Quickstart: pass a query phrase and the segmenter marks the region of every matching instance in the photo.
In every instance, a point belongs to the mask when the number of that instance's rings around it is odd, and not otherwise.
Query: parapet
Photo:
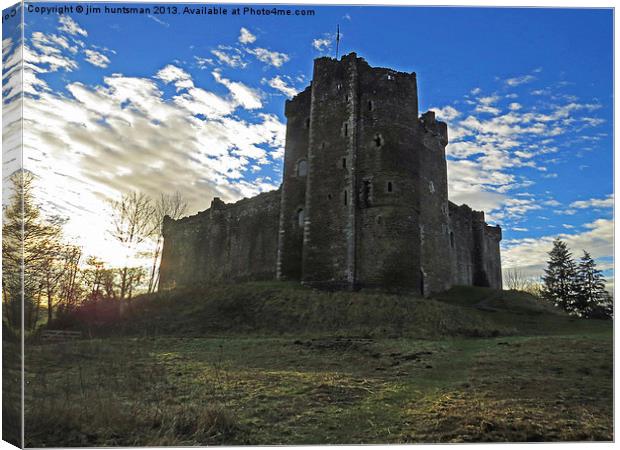
[[[498,225],[494,226],[486,225],[485,229],[485,233],[486,235],[491,237],[498,241],[498,242],[502,240],[502,231],[500,226]]]
[[[312,83],[310,85],[293,97],[285,102],[285,115],[287,118],[299,112],[300,110],[304,112],[309,109],[311,99]]]
[[[439,138],[444,146],[448,144],[448,130],[447,123],[440,121],[436,120],[435,111],[430,110],[420,116],[419,121],[420,125],[422,126],[425,132],[431,133]]]
[[[210,208],[213,210],[217,209],[218,210],[225,209],[226,205],[226,203],[221,200],[222,199],[218,197],[214,197],[212,200]]]

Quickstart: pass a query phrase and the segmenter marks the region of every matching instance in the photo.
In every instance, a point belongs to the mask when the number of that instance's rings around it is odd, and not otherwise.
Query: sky
[[[504,268],[517,267],[527,276],[540,276],[554,237],[564,238],[577,258],[583,249],[590,251],[613,285],[613,15],[610,9],[484,8],[277,6],[293,10],[290,16],[231,14],[236,5],[225,5],[228,15],[183,14],[184,4],[174,4],[178,14],[156,13],[152,4],[141,4],[152,8],[148,14],[25,12],[24,72],[24,166],[38,176],[37,196],[45,212],[68,218],[67,235],[89,252],[116,264],[119,252],[108,232],[109,201],[132,189],[150,194],[181,192],[189,202],[189,214],[208,208],[214,195],[230,202],[279,187],[286,125],[284,102],[308,85],[312,77],[312,60],[321,56],[335,56],[335,25],[341,26],[340,55],[354,51],[372,65],[417,73],[420,113],[432,109],[448,124],[450,141],[447,150],[450,200],[486,211],[487,222],[503,226],[502,259]],[[5,119],[15,113],[11,102],[20,87],[12,67],[18,62],[19,33],[5,24],[3,31],[3,94]],[[138,5],[97,3],[102,8]],[[4,176],[12,169],[5,155]],[[17,142],[5,128],[5,141]],[[36,2],[38,8],[59,5]]]

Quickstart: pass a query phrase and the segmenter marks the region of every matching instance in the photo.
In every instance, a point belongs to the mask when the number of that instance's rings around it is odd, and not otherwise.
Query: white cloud
[[[68,33],[74,35],[88,36],[87,31],[80,27],[77,22],[74,21],[70,16],[66,15],[60,15],[59,20],[60,24],[59,31]]]
[[[246,49],[247,52],[253,55],[260,61],[269,65],[276,67],[280,67],[290,59],[287,54],[275,51],[271,51],[264,48],[255,48],[253,49]]]
[[[503,224],[510,227],[533,211],[541,208],[541,202],[534,197],[529,201],[514,201],[514,193],[535,183],[527,172],[514,170],[523,167],[535,169],[541,178],[556,178],[559,174],[549,171],[548,166],[555,161],[543,156],[561,151],[553,137],[575,130],[575,123],[584,112],[593,111],[601,107],[598,101],[587,102],[545,103],[528,107],[516,102],[508,103],[507,112],[502,112],[498,102],[503,98],[516,98],[517,94],[502,96],[495,94],[480,96],[482,89],[476,88],[469,92],[477,97],[465,96],[463,104],[472,107],[468,115],[449,106],[433,108],[439,114],[451,116],[449,133],[451,141],[447,147],[450,197],[455,201],[469,203],[473,208],[486,210],[491,220],[501,220]],[[553,212],[568,215],[577,213],[575,207]],[[512,85],[522,84],[530,78],[511,80]],[[591,140],[596,137],[581,133],[580,137],[587,136]],[[582,122],[589,122],[587,118]]]
[[[516,77],[505,80],[506,84],[513,87],[516,86],[530,82],[536,79],[535,78],[535,77],[531,75],[523,75],[525,76]]]
[[[507,197],[505,194],[498,192],[500,187],[509,184],[513,181],[513,176],[498,172],[485,170],[480,163],[462,159],[464,160],[448,160],[448,174],[449,196],[450,200],[457,204],[465,203],[477,210],[490,211],[497,209],[506,201]]]
[[[475,112],[482,113],[488,113],[493,115],[497,115],[502,111],[498,108],[486,105],[477,105],[475,109]]]
[[[495,95],[491,96],[489,96],[478,98],[479,102],[482,104],[487,106],[496,103],[499,99],[499,97]]]
[[[23,52],[23,56],[26,70],[35,71],[39,73],[50,72],[55,72],[59,70],[71,71],[78,68],[77,62],[70,57],[63,54],[63,46],[57,42],[40,33],[35,32],[31,41],[32,46],[24,45]]]
[[[444,121],[450,121],[460,116],[462,114],[452,106],[446,106],[442,108],[433,107],[431,110],[434,111],[438,119]]]
[[[602,124],[605,123],[605,120],[600,118],[584,117],[580,119],[580,120],[584,122],[588,126],[594,127]]]
[[[294,97],[299,91],[293,87],[288,85],[285,80],[283,80],[279,75],[269,80],[264,79],[263,81],[267,83],[271,87],[281,92],[285,95],[290,98]]]
[[[67,50],[74,54],[77,53],[78,49],[76,45],[71,45],[66,37],[53,34],[45,34],[41,32],[32,32],[31,45],[42,53],[47,54],[53,53],[58,54],[62,54],[62,49]]]
[[[261,97],[260,92],[247,86],[240,82],[235,82],[221,76],[220,72],[218,70],[211,72],[217,82],[227,87],[231,94],[236,104],[248,109],[258,109],[262,107]]]
[[[229,66],[233,68],[244,68],[247,66],[247,62],[243,60],[243,56],[240,50],[236,48],[224,46],[219,46],[218,49],[211,50],[211,52],[220,62]]]
[[[94,50],[86,49],[84,52],[86,56],[86,61],[93,65],[98,67],[105,68],[109,65],[110,59],[106,56]]]
[[[587,200],[580,201],[576,201],[570,204],[570,208],[584,209],[597,208],[613,208],[614,204],[614,194],[609,194],[606,198],[602,199],[598,199],[594,198]]]
[[[205,69],[210,65],[214,65],[214,61],[210,58],[206,58],[202,57],[194,56],[194,60],[196,61],[197,66],[201,69]]]
[[[163,190],[167,192],[182,191],[190,205],[190,213],[205,209],[214,195],[232,201],[276,188],[278,181],[260,176],[260,168],[268,164],[278,164],[283,154],[285,126],[275,115],[262,113],[259,93],[247,86],[214,73],[216,80],[228,88],[230,94],[225,97],[195,85],[191,75],[179,67],[168,65],[152,76],[142,78],[117,74],[105,77],[101,83],[90,86],[79,82],[66,84],[67,93],[55,93],[38,75],[45,72],[75,70],[77,63],[54,49],[62,48],[69,52],[60,36],[56,39],[39,35],[39,47],[26,46],[25,119],[31,125],[24,130],[24,156],[27,167],[44,180],[46,185],[37,187],[37,198],[48,212],[68,217],[67,232],[89,252],[101,252],[100,256],[113,260],[118,250],[107,238],[105,221],[106,201],[128,190],[138,190],[154,196]],[[5,38],[3,45],[5,68],[9,69],[18,46]],[[177,94],[168,99],[159,87],[161,82],[175,84]],[[241,119],[235,113],[240,107],[252,110]],[[6,94],[11,88],[5,70],[3,88]],[[6,124],[10,123],[9,108],[2,113]],[[6,133],[8,126],[2,131],[7,145],[12,142]]]
[[[252,34],[249,30],[243,27],[240,30],[240,34],[238,40],[240,43],[245,44],[250,44],[256,41],[256,36]]]
[[[332,39],[328,37],[323,37],[325,38],[319,38],[313,39],[312,44],[312,45],[316,50],[320,51],[324,51],[330,49],[332,43]]]
[[[152,20],[161,25],[167,28],[171,27],[170,26],[170,24],[162,20],[157,17],[150,14],[148,14],[147,17]]]
[[[173,65],[169,64],[159,71],[154,77],[161,80],[166,84],[170,83],[174,83],[178,91],[184,89],[194,88],[193,80],[192,82],[190,75],[182,69]]]

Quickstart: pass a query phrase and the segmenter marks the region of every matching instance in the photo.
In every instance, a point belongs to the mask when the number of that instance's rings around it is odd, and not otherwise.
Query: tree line
[[[517,269],[508,270],[504,274],[504,281],[507,288],[512,289],[526,291],[564,310],[573,315],[585,318],[592,318],[607,319],[613,317],[613,299],[611,295],[605,288],[606,281],[589,252],[584,250],[580,259],[576,262],[567,244],[559,238],[555,238],[544,273],[539,282],[525,277],[523,273]]]
[[[82,247],[68,242],[62,231],[67,219],[58,216],[44,217],[33,193],[35,178],[31,172],[21,171],[10,176],[13,193],[10,203],[3,207],[3,233],[2,246],[3,268],[3,311],[6,324],[16,329],[21,328],[22,298],[25,330],[34,330],[45,320],[49,323],[68,314],[85,305],[109,304],[119,308],[124,304],[128,304],[137,293],[153,293],[157,288],[163,239],[163,218],[167,215],[174,219],[182,217],[187,210],[187,203],[179,193],[161,195],[155,199],[138,192],[130,192],[111,202],[110,235],[125,250],[124,261],[121,267],[110,267],[95,255],[85,255]],[[148,267],[132,263],[132,256],[137,254],[143,258],[151,258]]]

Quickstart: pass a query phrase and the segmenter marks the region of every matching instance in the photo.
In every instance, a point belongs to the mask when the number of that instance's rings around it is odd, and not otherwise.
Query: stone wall
[[[451,286],[451,259],[448,216],[448,200],[447,169],[445,153],[445,148],[448,143],[447,124],[436,120],[434,112],[428,111],[419,120],[418,135],[421,171],[419,187],[420,203],[420,235],[422,256],[421,261],[421,273],[423,278],[422,293],[427,294],[443,291]]]
[[[466,205],[457,206],[455,203],[449,202],[449,234],[451,253],[451,285],[473,285],[473,243],[472,220],[472,210]]]
[[[308,150],[310,125],[311,87],[308,87],[293,99],[286,102],[285,113],[287,120],[286,139],[283,172],[281,207],[281,212],[279,226],[279,239],[277,269],[277,277],[281,280],[300,280],[302,275],[302,256],[305,220],[307,216],[306,205],[306,189],[308,170]]]
[[[449,202],[449,223],[451,250],[452,285],[472,285],[502,289],[501,261],[499,245],[501,238],[501,228],[489,226],[485,223],[483,212],[473,210],[467,205],[458,206]]]
[[[355,160],[353,166],[356,176],[356,197],[358,203],[356,221],[356,274],[355,285],[361,287],[393,287],[420,290],[420,208],[418,192],[418,182],[420,174],[420,156],[415,145],[416,140],[418,108],[416,74],[400,72],[385,68],[372,68],[361,58],[356,58],[358,85],[355,93],[357,102]]]
[[[303,266],[302,281],[308,284],[321,285],[344,286],[348,284],[351,276],[349,250],[352,237],[349,225],[352,196],[352,179],[350,171],[343,166],[343,160],[348,154],[347,137],[344,128],[351,115],[347,94],[351,88],[350,83],[356,83],[350,77],[350,61],[339,62],[330,58],[320,58],[315,60],[312,84],[310,128],[308,159],[308,171],[305,224],[303,247]]]
[[[280,215],[280,189],[227,205],[216,197],[212,202],[210,208],[193,216],[174,221],[167,218],[164,222],[164,244],[160,274],[160,289],[167,289],[179,286],[187,287],[231,281],[258,280],[274,279],[276,275],[276,263],[278,243],[278,227]]]
[[[490,226],[485,224],[484,228],[483,237],[484,252],[483,255],[483,263],[484,269],[488,277],[489,286],[498,289],[502,289],[503,285],[502,280],[500,242],[502,238],[502,232],[500,226]]]

